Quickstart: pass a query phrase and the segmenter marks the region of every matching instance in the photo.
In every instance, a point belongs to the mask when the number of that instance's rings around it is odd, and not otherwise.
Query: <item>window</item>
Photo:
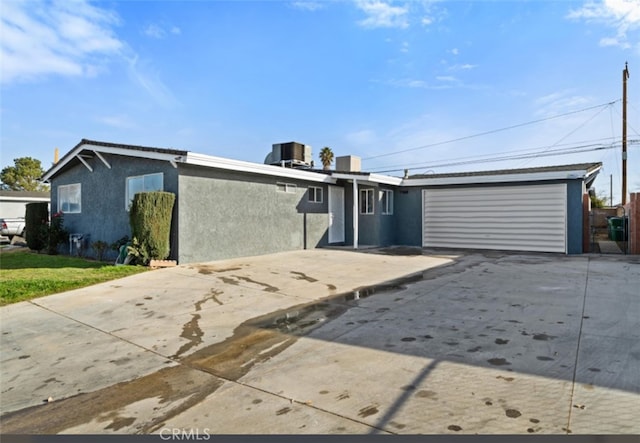
[[[130,177],[126,178],[126,198],[125,202],[127,212],[131,204],[136,193],[142,192],[163,191],[163,173],[157,173],[140,176]]]
[[[81,213],[81,183],[65,185],[58,186],[58,211],[69,214],[70,213]]]
[[[381,213],[384,215],[393,215],[393,190],[381,190]]]
[[[374,214],[374,189],[361,189],[360,192],[360,214]]]
[[[276,183],[278,192],[292,193],[296,193],[297,187],[295,184],[283,183]]]
[[[308,201],[314,203],[322,203],[323,201],[323,189],[320,187],[309,187],[308,190]]]

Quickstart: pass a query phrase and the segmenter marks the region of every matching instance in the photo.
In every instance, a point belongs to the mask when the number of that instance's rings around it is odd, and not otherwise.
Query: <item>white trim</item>
[[[101,154],[100,152],[93,150],[95,151],[93,151],[96,155],[104,164],[108,169],[111,169],[111,166]]]
[[[318,186],[309,186],[307,192],[307,202],[309,203],[318,204],[322,204],[324,201],[324,195],[323,188]],[[310,199],[311,195],[311,189],[315,190],[314,191],[314,199],[312,200]],[[318,199],[318,190],[320,194],[320,199]]]
[[[352,200],[353,198],[352,214],[353,236],[353,249],[358,249],[359,223],[359,209],[358,186],[358,181],[354,177],[353,181]]]
[[[353,180],[358,180],[362,184],[385,184],[399,186],[403,184],[403,179],[397,177],[387,176],[376,174],[361,174],[339,173],[332,173],[332,177],[336,179]]]
[[[11,202],[15,201],[18,202],[26,201],[33,202],[50,202],[50,197],[41,197],[43,198],[37,197],[10,197],[0,196],[0,201],[4,201]]]
[[[591,175],[596,172],[588,173],[584,170],[568,170],[564,171],[539,172],[516,174],[496,174],[476,176],[442,177],[411,179],[411,178],[402,180],[401,186],[415,187],[416,186],[436,186],[462,184],[474,184],[495,183],[518,182],[543,181],[554,180],[583,179]]]
[[[239,172],[243,172],[302,180],[307,181],[336,184],[336,178],[325,174],[277,166],[254,163],[211,156],[189,152],[184,163],[192,165],[202,166]]]
[[[76,158],[91,172],[93,172],[93,168],[87,163],[81,155],[76,155]]]
[[[57,212],[62,212],[66,214],[78,214],[82,213],[82,183],[70,183],[63,185],[58,185],[56,189],[56,193],[57,201],[56,199],[57,207]],[[69,189],[73,187],[78,187],[79,199],[78,205],[79,209],[76,211],[65,210],[61,208],[61,204],[62,200],[61,195],[61,189]],[[66,203],[69,205],[71,203]]]
[[[360,197],[359,202],[359,215],[375,215],[375,197],[374,188],[361,188],[359,194]],[[362,212],[362,202],[366,202],[367,209],[371,210],[371,212]],[[372,205],[370,209],[367,201],[369,201],[368,194],[371,193],[372,201]],[[367,196],[362,198],[363,192]]]
[[[379,197],[380,196],[381,215],[393,215],[394,211],[394,190],[390,189],[380,189]],[[386,199],[385,201],[384,197],[386,193]],[[383,202],[387,202],[385,206]]]

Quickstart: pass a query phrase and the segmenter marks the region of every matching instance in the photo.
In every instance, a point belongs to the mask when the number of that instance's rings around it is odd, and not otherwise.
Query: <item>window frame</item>
[[[125,182],[125,209],[128,213],[134,197],[136,193],[143,192],[164,191],[164,172],[158,172],[156,173],[152,173],[126,177]],[[145,177],[149,177],[159,175],[161,179],[161,185],[160,189],[144,189],[144,181]],[[130,180],[134,179],[142,179],[142,190],[137,191],[130,196]]]
[[[276,191],[282,193],[292,194],[297,192],[297,186],[296,184],[281,182],[277,182],[276,185]]]
[[[373,215],[375,212],[375,208],[374,189],[370,188],[360,189],[360,193],[359,212],[362,215]]]
[[[322,204],[324,195],[323,188],[314,186],[309,186],[308,189],[308,202],[311,203],[318,204]],[[312,200],[312,190],[313,192],[313,196],[314,198]]]
[[[379,192],[381,192],[380,205],[381,203],[381,215],[393,215],[394,207],[394,194],[393,190],[387,189],[383,189]]]
[[[61,212],[65,214],[80,214],[82,211],[82,188],[81,183],[72,183],[74,184],[58,185],[57,188],[57,202],[58,212]],[[78,199],[78,211],[70,209],[66,210],[63,209],[63,200],[62,196],[64,191],[73,187],[77,187]],[[69,194],[64,196],[67,198],[67,205],[69,209],[70,207]]]

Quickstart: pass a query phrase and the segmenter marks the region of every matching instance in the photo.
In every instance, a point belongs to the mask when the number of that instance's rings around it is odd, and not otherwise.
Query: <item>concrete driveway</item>
[[[320,249],[222,261],[154,271],[95,286],[1,308],[0,417],[3,433],[147,433],[250,434],[501,433],[516,434],[539,433],[640,434],[640,257],[562,256],[549,254],[447,253],[404,248],[358,251]]]

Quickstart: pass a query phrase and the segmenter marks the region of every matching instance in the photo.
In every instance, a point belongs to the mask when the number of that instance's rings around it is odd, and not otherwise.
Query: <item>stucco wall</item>
[[[422,188],[402,188],[395,191],[395,207],[394,211],[396,220],[396,243],[401,245],[414,246],[422,246]]]
[[[328,244],[328,205],[327,186],[319,183],[241,173],[233,173],[220,170],[180,164],[179,191],[180,200],[179,225],[179,263],[190,263],[316,247]],[[308,186],[323,188],[323,203],[308,203]],[[297,185],[293,192],[280,192],[277,182]]]
[[[397,217],[396,204],[399,192],[397,188],[383,186],[379,187],[368,184],[358,184],[358,245],[363,246],[367,245],[372,246],[384,246],[396,244],[397,238],[396,228],[397,226]],[[353,183],[345,183],[345,204],[346,208],[345,215],[345,245],[353,245]],[[374,214],[360,214],[360,189],[374,189]],[[389,189],[393,191],[394,206],[393,210],[393,214],[382,214],[382,210],[381,201],[382,197],[380,191],[384,189]]]
[[[125,236],[131,237],[128,212],[125,207],[127,177],[163,172],[164,191],[177,193],[177,170],[167,162],[162,161],[102,154],[111,166],[110,170],[97,158],[87,159],[93,169],[92,173],[83,165],[79,163],[53,178],[51,185],[51,212],[58,212],[58,186],[68,184],[81,183],[81,214],[65,214],[65,227],[71,233],[89,234],[89,242],[101,240],[110,244]],[[175,242],[172,241],[171,258],[175,256]],[[175,237],[176,223],[172,229],[172,237]],[[109,256],[115,257],[115,252],[108,250]],[[174,209],[174,223],[176,220],[176,209]],[[89,256],[94,253],[89,250]]]
[[[571,180],[567,182],[567,254],[579,254],[583,253],[583,195],[584,183],[580,180]]]

